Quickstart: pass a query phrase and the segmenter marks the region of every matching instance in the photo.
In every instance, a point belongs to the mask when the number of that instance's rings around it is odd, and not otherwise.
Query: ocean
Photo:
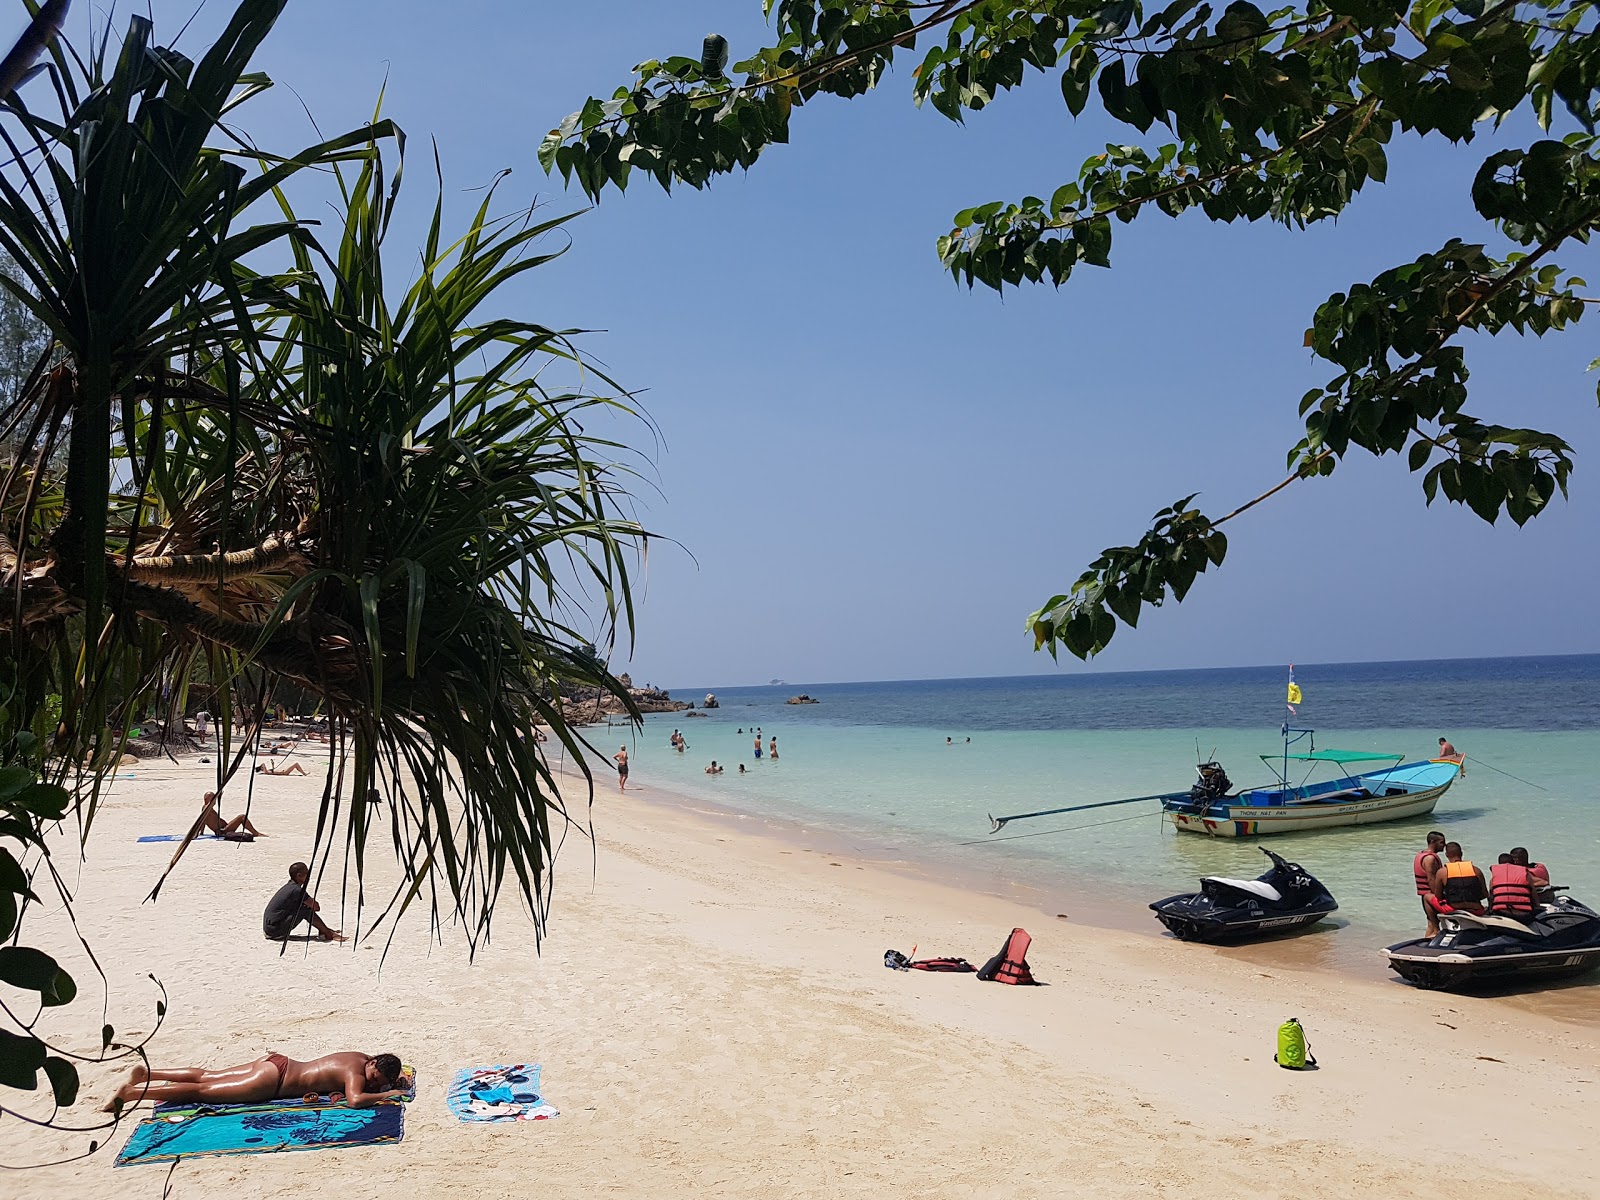
[[[787,683],[780,686],[673,690],[675,698],[700,702],[713,689],[722,706],[703,715],[651,714],[637,737],[625,727],[589,733],[596,743],[628,742],[634,783],[656,787],[720,813],[779,826],[872,859],[1027,898],[1043,909],[1159,933],[1147,902],[1196,887],[1200,875],[1257,876],[1267,865],[1255,842],[1176,834],[1149,802],[1014,823],[992,836],[988,817],[1186,789],[1198,760],[1219,759],[1237,785],[1265,785],[1274,774],[1257,756],[1281,751],[1287,671],[1281,667],[872,683]],[[1382,967],[1375,948],[1422,931],[1410,864],[1428,829],[1439,827],[1487,871],[1500,852],[1522,844],[1580,899],[1600,903],[1600,826],[1596,822],[1595,764],[1600,760],[1600,655],[1348,664],[1296,664],[1295,675],[1304,697],[1292,724],[1315,730],[1315,747],[1404,754],[1407,762],[1428,759],[1443,735],[1468,757],[1466,776],[1451,788],[1430,818],[1259,840],[1311,870],[1331,889],[1342,907],[1328,930],[1350,930],[1337,939],[1316,935],[1334,961]],[[753,757],[753,729],[778,738],[779,758]],[[672,729],[682,730],[690,748],[680,755],[668,746]],[[784,704],[801,691],[819,700],[814,706]],[[727,768],[719,777],[703,773],[713,759]]]

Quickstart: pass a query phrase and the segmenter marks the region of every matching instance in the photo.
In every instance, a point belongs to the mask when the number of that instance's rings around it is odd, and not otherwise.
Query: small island
[[[786,703],[791,705],[806,704],[816,704],[820,702],[806,694],[802,693],[794,697],[789,698]]]

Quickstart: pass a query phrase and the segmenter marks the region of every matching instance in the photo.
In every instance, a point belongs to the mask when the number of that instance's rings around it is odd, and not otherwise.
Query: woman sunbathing
[[[303,776],[307,774],[302,765],[296,762],[292,762],[277,768],[269,767],[265,764],[256,764],[255,772],[269,775],[280,776],[298,774]]]
[[[229,821],[223,822],[216,810],[217,798],[215,792],[206,792],[204,798],[203,809],[197,821],[202,830],[229,840],[246,841],[265,835],[255,827],[246,814],[242,813]]]
[[[371,1056],[358,1052],[341,1052],[302,1063],[276,1052],[242,1065],[212,1070],[201,1068],[156,1069],[134,1068],[129,1082],[121,1086],[102,1109],[113,1112],[119,1100],[124,1107],[146,1100],[184,1102],[257,1103],[313,1093],[343,1093],[344,1102],[352,1107],[368,1107],[386,1099],[405,1095],[410,1080],[404,1076],[399,1058],[389,1053]]]

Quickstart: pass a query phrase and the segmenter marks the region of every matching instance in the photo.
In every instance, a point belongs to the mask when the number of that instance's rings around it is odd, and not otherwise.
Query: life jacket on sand
[[[901,952],[892,949],[885,952],[884,964],[886,968],[898,970],[920,970],[934,972],[967,973],[974,972],[978,969],[962,957],[941,957],[918,960],[913,960]]]
[[[1031,944],[1031,936],[1022,928],[1014,928],[999,952],[989,960],[977,973],[978,980],[999,982],[1014,985],[1031,985],[1036,983],[1026,962],[1026,952]]]
[[[1489,907],[1491,912],[1519,915],[1532,915],[1536,909],[1534,893],[1536,881],[1530,869],[1516,864],[1505,863],[1496,865],[1491,869]]]
[[[1443,899],[1454,905],[1470,904],[1482,901],[1486,895],[1483,882],[1471,860],[1462,861],[1447,863],[1445,871],[1446,878],[1442,888]]]
[[[1426,849],[1414,856],[1413,869],[1414,878],[1417,894],[1421,896],[1425,896],[1431,893],[1431,873],[1425,869],[1423,865],[1424,859],[1432,857],[1437,862],[1439,857],[1438,853],[1430,849]]]

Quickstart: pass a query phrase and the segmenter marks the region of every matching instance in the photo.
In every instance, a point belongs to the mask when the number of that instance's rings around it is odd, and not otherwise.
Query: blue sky
[[[820,100],[795,113],[790,146],[771,149],[751,173],[668,197],[643,180],[572,223],[570,252],[528,277],[514,298],[519,316],[596,330],[583,344],[622,384],[638,390],[661,435],[633,431],[654,459],[639,515],[659,535],[643,577],[635,655],[613,665],[664,686],[1018,674],[1086,668],[1033,653],[1022,619],[1047,596],[1065,589],[1102,547],[1136,540],[1156,509],[1193,491],[1215,516],[1276,483],[1300,429],[1297,398],[1335,373],[1301,346],[1314,308],[1331,293],[1459,236],[1473,242],[1491,234],[1471,210],[1466,188],[1494,135],[1459,149],[1402,138],[1390,149],[1390,184],[1372,189],[1338,222],[1306,231],[1149,216],[1116,230],[1112,271],[1085,270],[1061,291],[964,292],[940,271],[932,244],[958,209],[992,199],[1048,194],[1106,141],[1134,135],[1091,115],[1071,122],[1053,81],[1039,77],[960,126],[910,104],[908,66],[862,101]],[[1559,432],[1579,453],[1571,497],[1519,532],[1442,503],[1428,508],[1402,461],[1352,456],[1331,479],[1299,484],[1230,526],[1227,566],[1117,639],[1094,668],[1129,670],[1243,664],[1593,651],[1600,446],[1591,319],[1563,337],[1471,346],[1475,416]],[[294,0],[257,63],[284,86],[241,110],[240,123],[263,144],[284,149],[312,140],[301,99],[328,133],[364,120],[387,76],[386,110],[410,135],[411,196],[394,239],[412,244],[429,205],[427,140],[436,139],[456,212],[502,167],[507,206],[543,199],[554,213],[586,206],[539,170],[534,153],[544,133],[590,94],[608,95],[642,58],[696,52],[706,31],[723,32],[739,59],[764,35],[759,0],[585,4]],[[194,5],[156,0],[157,35],[171,36]],[[186,40],[194,51],[231,9],[211,0]],[[1564,254],[1564,264],[1600,281],[1589,251]],[[92,10],[75,5],[70,26],[80,37]]]

